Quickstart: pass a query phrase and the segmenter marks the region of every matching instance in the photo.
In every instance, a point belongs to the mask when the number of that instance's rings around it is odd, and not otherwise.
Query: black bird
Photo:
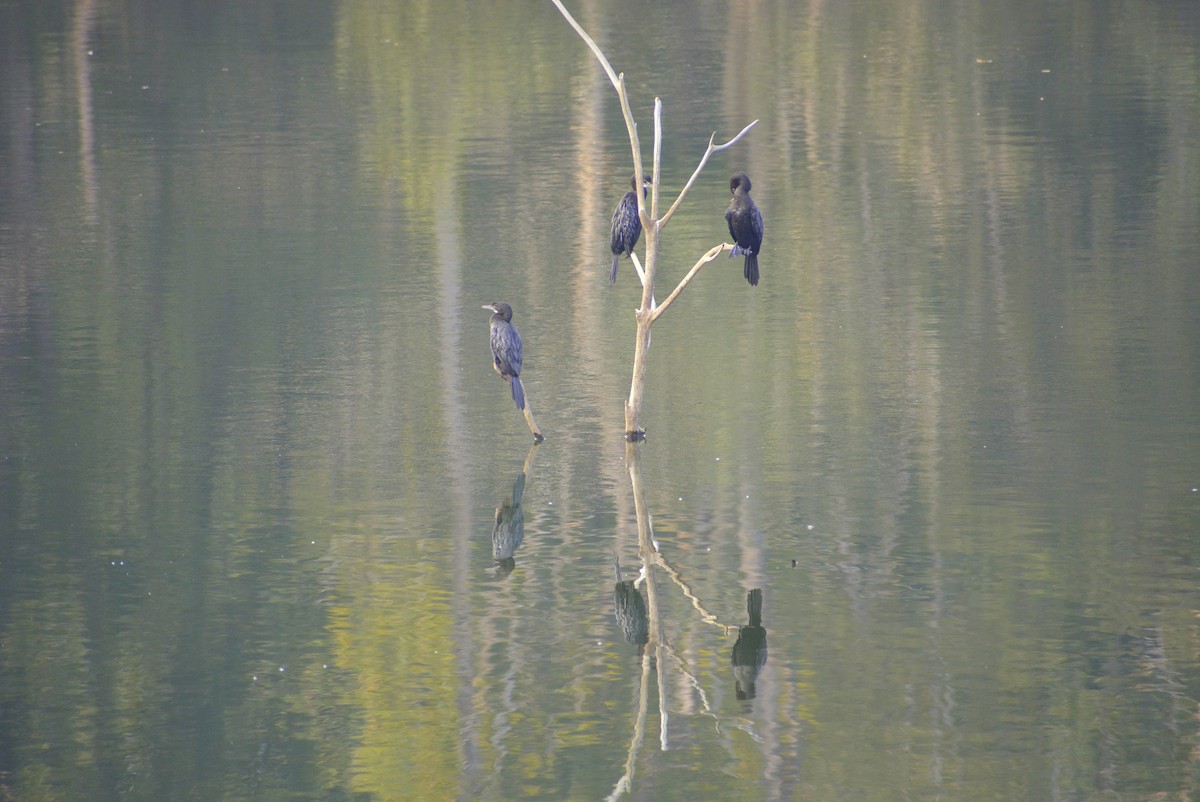
[[[512,316],[512,307],[506,303],[494,302],[481,307],[493,311],[490,320],[490,343],[493,356],[493,366],[497,373],[511,384],[512,397],[518,409],[524,410],[525,404],[523,386],[519,377],[522,364],[522,342],[518,332],[511,322]]]
[[[632,254],[642,232],[642,226],[638,213],[637,180],[636,173],[631,179],[631,191],[624,194],[613,214],[610,232],[610,249],[613,255],[609,283],[610,287],[615,285],[620,257]],[[651,183],[649,176],[643,176],[643,196],[645,196],[647,186]]]
[[[729,256],[745,255],[744,266],[744,276],[752,286],[757,286],[759,279],[758,261],[763,235],[763,220],[761,214],[750,195],[751,181],[746,173],[740,171],[731,175],[730,188],[733,197],[725,214],[731,236],[736,244]]]

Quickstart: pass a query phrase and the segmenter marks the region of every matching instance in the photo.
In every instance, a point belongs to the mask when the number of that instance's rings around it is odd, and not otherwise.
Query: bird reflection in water
[[[614,556],[614,572],[615,576],[614,593],[615,617],[626,641],[637,646],[637,654],[641,656],[648,641],[649,625],[648,613],[645,601],[635,585],[635,580],[622,580],[619,560]]]
[[[528,453],[523,468],[514,481],[510,498],[506,497],[500,506],[496,508],[494,523],[491,535],[492,543],[492,556],[496,577],[501,578],[508,576],[515,567],[515,553],[524,540],[524,515],[522,503],[528,475],[532,471],[533,460],[538,445],[536,441]]]
[[[747,598],[748,625],[740,628],[737,640],[732,648],[732,663],[734,667],[735,689],[737,699],[742,700],[754,699],[756,695],[756,679],[761,669],[766,663],[768,654],[766,630],[761,624],[762,608],[762,590],[757,588],[748,591]]]

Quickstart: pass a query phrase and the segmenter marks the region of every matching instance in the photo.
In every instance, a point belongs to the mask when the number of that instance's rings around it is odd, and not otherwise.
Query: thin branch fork
[[[722,145],[714,145],[716,131],[712,134],[706,151],[691,176],[675,201],[660,222],[660,228],[665,226],[680,205],[688,192],[704,168],[711,155],[729,148],[740,141],[760,121],[756,119],[747,125],[732,139]]]
[[[759,121],[751,122],[729,141],[719,145],[715,144],[715,131],[711,137],[704,155],[674,202],[663,217],[658,217],[661,185],[662,101],[656,97],[654,104],[653,153],[651,187],[648,200],[642,192],[636,192],[639,219],[645,232],[646,262],[642,267],[636,256],[632,258],[642,284],[641,302],[634,314],[638,324],[634,351],[633,370],[629,397],[625,404],[626,440],[642,440],[646,431],[638,424],[644,395],[647,352],[649,348],[651,325],[679,295],[703,266],[731,247],[726,242],[705,254],[661,305],[656,304],[654,294],[661,231],[673,216],[713,154],[731,147],[742,139]],[[550,0],[561,14],[594,54],[617,93],[627,129],[635,171],[635,189],[643,184],[645,173],[640,151],[640,142],[630,106],[623,73],[617,73],[597,44],[567,10],[561,0]],[[534,424],[530,421],[530,428],[537,434]]]
[[[727,250],[732,251],[733,246],[728,243],[722,243],[721,245],[715,246],[702,256],[661,304],[651,310],[647,317],[648,325],[652,325],[657,319],[674,301],[705,265],[712,261]]]

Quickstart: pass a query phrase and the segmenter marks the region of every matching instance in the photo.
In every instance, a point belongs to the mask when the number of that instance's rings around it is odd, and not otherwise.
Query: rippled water
[[[759,120],[744,142],[715,157],[663,234],[660,300],[701,253],[724,239],[729,172],[747,170],[766,223],[760,287],[747,287],[738,260],[712,263],[654,328],[640,446],[622,441],[639,291],[628,267],[608,290],[608,218],[629,180],[629,151],[615,97],[592,56],[549,3],[146,4],[87,1],[0,7],[0,703],[0,799],[1181,799],[1198,793],[1200,380],[1197,14],[1189,3],[940,4],[936,3],[584,4],[572,9],[626,76],[648,159],[654,96],[664,101],[663,190],[668,203],[685,183],[715,128],[718,141]],[[537,447],[488,361],[486,302],[509,301],[525,343],[524,383],[547,442]]]

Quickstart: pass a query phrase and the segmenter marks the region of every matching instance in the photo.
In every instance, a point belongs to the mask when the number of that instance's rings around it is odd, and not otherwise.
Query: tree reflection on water
[[[615,561],[615,580],[614,595],[617,621],[627,642],[637,645],[641,663],[638,702],[624,773],[607,799],[614,799],[629,791],[635,773],[637,753],[643,740],[647,714],[651,670],[655,672],[659,700],[660,748],[665,752],[669,747],[669,717],[665,666],[672,665],[694,689],[701,704],[703,714],[712,718],[719,731],[722,724],[721,717],[710,704],[709,695],[686,658],[673,647],[663,631],[656,570],[661,570],[682,592],[703,622],[719,629],[727,636],[737,632],[738,637],[731,653],[736,695],[739,700],[754,700],[758,673],[767,661],[766,629],[762,625],[762,592],[760,588],[751,589],[747,595],[748,624],[744,626],[724,623],[706,607],[682,575],[662,553],[654,536],[640,461],[640,444],[631,442],[626,445],[626,458],[634,497],[638,534],[638,555],[641,565],[637,580],[622,580],[619,560]],[[645,585],[646,598],[643,602],[638,586]]]

